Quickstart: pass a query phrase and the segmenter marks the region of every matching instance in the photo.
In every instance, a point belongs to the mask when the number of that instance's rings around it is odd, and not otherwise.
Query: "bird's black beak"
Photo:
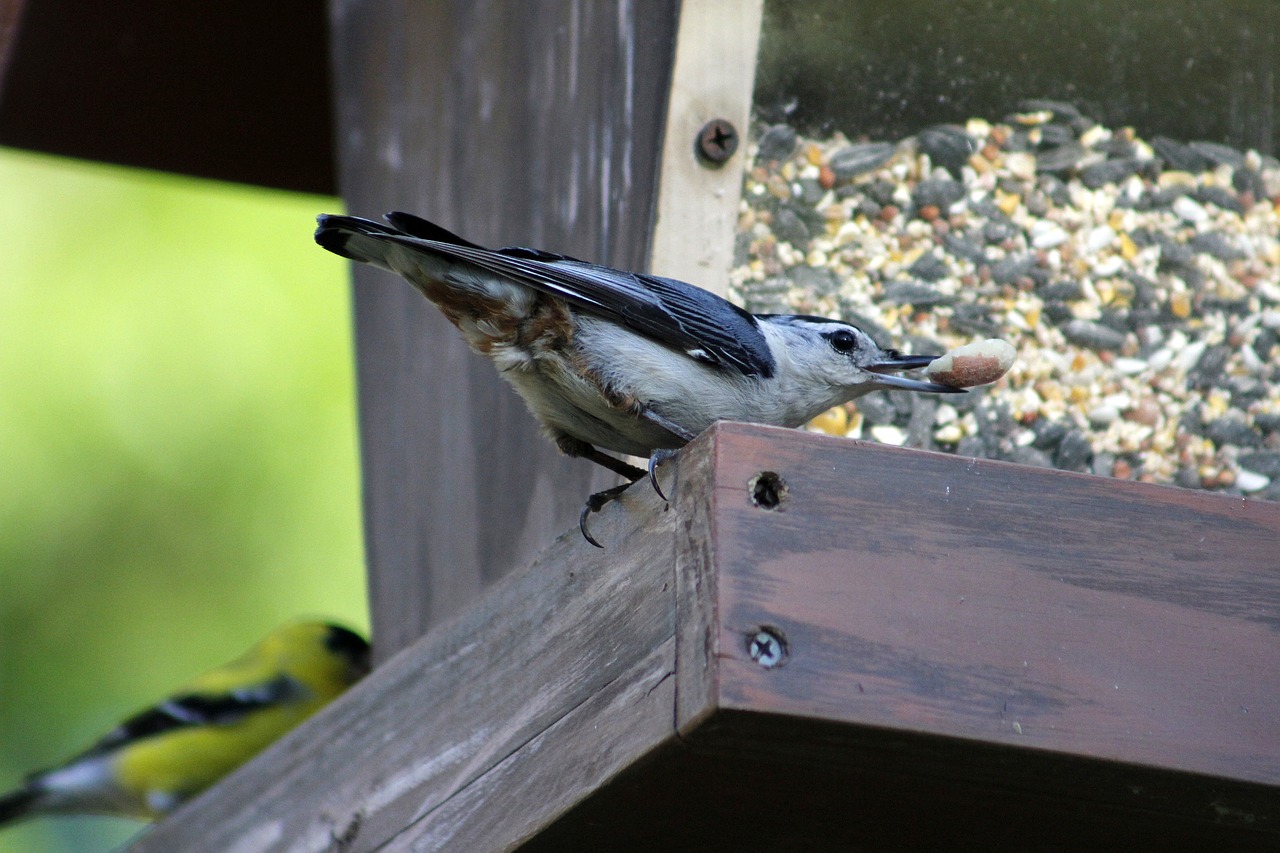
[[[887,387],[921,392],[944,393],[966,393],[964,389],[892,375],[892,371],[923,368],[940,356],[933,355],[900,355],[895,353],[864,369],[878,375],[877,383]]]

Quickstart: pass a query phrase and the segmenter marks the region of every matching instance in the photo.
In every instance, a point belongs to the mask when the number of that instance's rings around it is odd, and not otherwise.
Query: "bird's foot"
[[[591,535],[588,530],[587,521],[590,514],[594,512],[598,512],[607,504],[619,498],[622,494],[632,483],[628,482],[597,493],[592,494],[588,497],[580,515],[580,531],[587,542],[595,547],[604,548]]]
[[[556,444],[562,452],[571,457],[587,459],[621,476],[626,477],[633,482],[645,476],[645,472],[621,460],[604,453],[587,443],[567,435],[561,435],[556,440]]]

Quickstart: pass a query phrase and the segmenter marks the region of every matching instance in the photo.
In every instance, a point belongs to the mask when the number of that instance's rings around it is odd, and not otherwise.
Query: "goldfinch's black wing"
[[[368,260],[345,251],[346,241],[354,234],[385,240],[419,252],[446,257],[565,300],[575,308],[620,323],[635,332],[682,351],[698,361],[731,369],[747,376],[772,376],[775,366],[765,338],[752,314],[709,292],[677,280],[614,269],[539,250],[509,247],[491,252],[411,214],[391,213],[386,216],[393,228],[355,217],[321,215],[315,239],[320,245],[346,258]]]
[[[308,693],[305,687],[286,675],[281,675],[267,682],[218,694],[191,694],[175,696],[126,720],[102,738],[80,757],[107,753],[134,742],[185,727],[229,725],[260,709],[299,699]]]

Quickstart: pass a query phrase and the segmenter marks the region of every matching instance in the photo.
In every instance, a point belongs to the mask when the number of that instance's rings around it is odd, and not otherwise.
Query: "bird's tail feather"
[[[436,224],[415,215],[403,212],[391,212],[384,215],[386,220],[403,234],[420,239],[460,246],[485,251],[484,247],[463,238]]]
[[[315,233],[315,241],[324,248],[345,258],[391,270],[386,260],[389,244],[382,238],[400,233],[394,228],[369,220],[353,216],[323,214],[317,217],[318,226]]]
[[[0,825],[9,823],[31,815],[36,808],[40,797],[39,791],[30,787],[25,787],[0,795]]]

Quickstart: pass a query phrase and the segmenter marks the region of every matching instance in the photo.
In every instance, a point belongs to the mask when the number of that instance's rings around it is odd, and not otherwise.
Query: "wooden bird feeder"
[[[612,482],[542,439],[520,401],[413,289],[362,266],[354,286],[369,588],[379,668],[348,694],[134,843],[140,851],[1056,849],[1257,849],[1280,842],[1280,505],[733,423],[717,424],[661,470],[669,507],[642,482],[592,521],[603,551],[584,544],[574,525],[583,496]],[[293,188],[332,190],[330,140],[336,140],[337,182],[352,214],[421,213],[480,243],[537,245],[624,268],[647,268],[708,286],[725,277],[731,258],[744,148],[710,164],[696,141],[713,119],[746,132],[763,14],[761,0],[427,3],[294,2],[274,27],[258,5],[223,3],[214,22],[166,6],[77,31],[73,52],[133,69],[136,77],[138,125],[95,136],[74,107],[76,73],[51,60],[90,3],[32,0],[6,8],[0,142]],[[154,79],[208,81],[194,112],[152,90]],[[218,72],[242,64],[282,88],[250,93]],[[151,138],[160,118],[208,122],[209,134]],[[29,104],[65,104],[43,137]],[[203,55],[189,76],[139,71],[139,57],[171,69]],[[218,129],[240,144],[261,119],[265,137],[228,153]],[[63,68],[58,91],[31,69]]]

